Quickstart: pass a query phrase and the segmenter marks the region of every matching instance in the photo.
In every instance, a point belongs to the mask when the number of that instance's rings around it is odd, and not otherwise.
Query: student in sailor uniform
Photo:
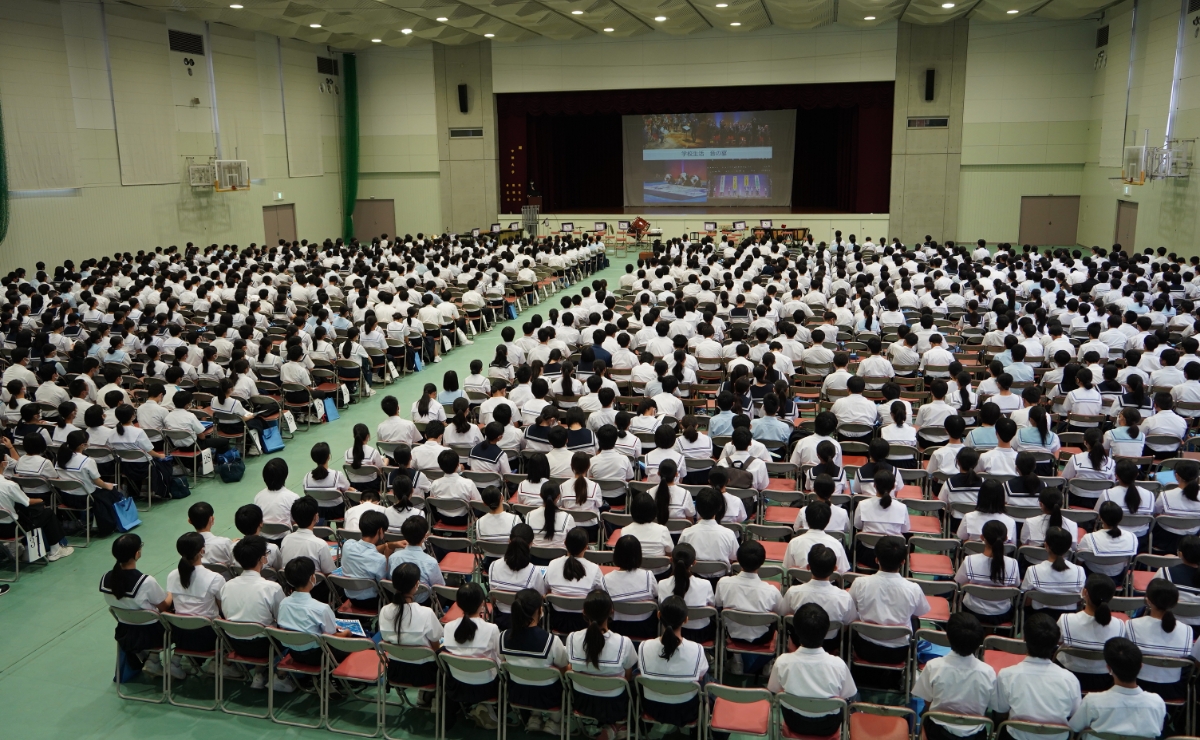
[[[443,649],[449,654],[462,657],[489,659],[496,663],[496,669],[484,672],[458,673],[452,667],[445,679],[447,699],[460,705],[464,713],[484,729],[495,729],[498,723],[494,706],[485,702],[496,699],[499,688],[499,627],[482,619],[485,595],[481,585],[472,582],[461,585],[456,595],[456,603],[464,615],[444,626]],[[474,704],[470,713],[464,710]]]
[[[506,475],[512,473],[507,453],[499,446],[498,442],[504,435],[504,425],[494,421],[487,424],[483,431],[484,440],[472,447],[469,457],[471,470],[475,472],[491,472]]]
[[[586,426],[587,416],[578,406],[568,409],[564,423],[567,428],[567,449],[573,452],[582,452],[594,456],[597,451],[597,442],[595,433]]]
[[[1062,646],[1100,652],[1108,640],[1125,635],[1124,623],[1113,618],[1109,603],[1116,593],[1115,586],[1111,578],[1102,574],[1096,573],[1087,577],[1082,595],[1085,607],[1083,611],[1062,614],[1058,619]],[[1057,662],[1075,675],[1083,691],[1091,692],[1108,690],[1112,685],[1112,677],[1102,661],[1089,660],[1063,653]]]
[[[488,571],[488,581],[490,590],[514,593],[526,589],[533,589],[543,596],[549,591],[543,569],[531,563],[529,551],[534,538],[534,532],[528,524],[517,524],[512,530],[504,556],[491,564]],[[493,621],[502,628],[507,628],[510,624],[510,607],[497,600],[493,614]]]
[[[543,610],[543,594],[536,589],[528,588],[518,591],[512,603],[511,624],[500,636],[500,654],[508,664],[521,667],[566,669],[568,662],[567,651],[558,637],[549,633],[540,626]],[[527,732],[543,731],[553,735],[560,731],[562,683],[560,678],[533,683],[528,683],[511,676],[507,685],[508,699],[515,704],[538,709],[530,711],[524,727]]]
[[[632,535],[622,535],[613,547],[613,562],[618,569],[604,575],[604,585],[614,602],[657,602],[658,590],[654,574],[642,567],[642,543]],[[615,631],[638,641],[657,636],[658,623],[651,612],[643,615],[630,615],[616,613],[610,627]]]
[[[612,600],[606,592],[598,588],[588,593],[583,606],[583,615],[587,624],[586,628],[569,634],[566,641],[570,670],[581,673],[620,677],[632,682],[632,671],[639,658],[631,640],[610,630],[609,625],[613,612]],[[573,709],[582,715],[596,720],[601,726],[600,738],[610,740],[626,730],[624,726],[630,699],[625,689],[594,691],[580,686],[575,689],[572,698]]]
[[[413,563],[403,563],[392,570],[392,582],[394,586],[391,601],[379,611],[379,624],[382,641],[387,643],[418,647],[427,647],[435,652],[439,650],[443,634],[443,627],[435,612],[431,608],[415,602],[414,597],[421,581],[421,570]],[[389,680],[413,687],[435,687],[438,680],[438,670],[435,657],[431,654],[427,659],[414,663],[389,660],[388,669]],[[434,694],[433,690],[420,691],[420,706],[427,706]]]
[[[1063,528],[1051,527],[1046,531],[1044,545],[1048,556],[1046,560],[1027,569],[1024,576],[1021,587],[1021,592],[1036,591],[1063,594],[1079,594],[1085,584],[1086,574],[1083,568],[1072,563],[1067,559],[1072,543],[1070,535]],[[1055,618],[1064,613],[1075,613],[1075,608],[1066,609],[1051,607],[1039,602],[1034,599],[1026,609],[1026,618],[1033,612],[1043,612]]]
[[[109,606],[127,609],[165,611],[171,609],[172,599],[169,593],[161,587],[154,577],[139,571],[136,565],[142,554],[142,541],[137,534],[127,533],[115,538],[111,549],[115,562],[113,568],[102,576],[99,588]],[[164,629],[158,621],[143,625],[128,624],[118,621],[114,636],[130,666],[143,669],[150,675],[161,676],[164,670],[158,652],[161,648]],[[181,668],[178,674],[172,673],[177,678],[183,678]]]
[[[994,587],[1006,587],[1015,588],[1021,583],[1017,561],[1005,555],[1005,546],[1008,536],[1008,528],[1004,522],[994,519],[985,523],[982,528],[982,540],[984,544],[984,552],[970,555],[963,559],[954,580],[961,585],[972,584]],[[1013,621],[1013,606],[1010,600],[992,601],[969,595],[963,598],[963,608],[975,615],[982,624],[1001,624]]]
[[[683,599],[671,595],[659,606],[658,617],[663,626],[662,637],[647,640],[641,644],[638,653],[638,665],[641,675],[658,680],[702,683],[710,667],[702,645],[682,637],[682,630],[687,621],[688,608]],[[699,706],[698,692],[679,694],[662,694],[644,687],[642,710],[657,722],[681,728],[696,722]]]
[[[331,453],[328,444],[324,442],[319,442],[311,448],[310,457],[317,466],[305,476],[303,485],[304,489],[326,491],[340,495],[351,490],[356,490],[343,472],[329,470],[329,463]],[[345,504],[344,499],[331,502],[323,499],[319,501],[321,519],[325,521],[344,520]]]
[[[588,545],[586,531],[579,527],[575,527],[568,531],[564,544],[568,554],[553,560],[546,566],[545,577],[550,593],[570,598],[584,598],[593,591],[604,588],[603,574],[599,566],[583,557]],[[574,632],[586,625],[585,614],[578,611],[555,608],[550,611],[550,628],[557,633]],[[611,611],[611,599],[608,605]]]
[[[682,541],[673,551],[671,575],[658,582],[658,598],[660,602],[672,596],[683,599],[688,608],[715,607],[715,599],[712,581],[691,574],[691,569],[696,560],[696,552],[692,545]],[[705,618],[696,620],[683,628],[682,636],[702,644],[715,640],[715,620]]]
[[[1178,553],[1182,562],[1172,566],[1161,568],[1156,574],[1155,578],[1168,580],[1176,585],[1180,594],[1180,601],[1189,604],[1200,603],[1200,537],[1186,535],[1180,543]],[[1176,618],[1194,628],[1200,625],[1200,618]]]
[[[1162,579],[1153,579],[1145,592],[1147,611],[1144,616],[1125,622],[1125,636],[1136,644],[1144,655],[1177,658],[1187,660],[1193,658],[1196,650],[1193,646],[1193,632],[1190,626],[1179,623],[1172,611],[1179,601],[1179,591],[1175,584]],[[1160,695],[1166,702],[1185,698],[1187,687],[1182,681],[1182,669],[1158,667],[1144,665],[1138,676],[1138,684],[1142,689]]]

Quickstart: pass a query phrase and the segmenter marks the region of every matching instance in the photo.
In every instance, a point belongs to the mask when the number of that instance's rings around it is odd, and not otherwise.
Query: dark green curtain
[[[354,237],[354,227],[353,216],[357,199],[359,174],[359,119],[356,65],[356,55],[347,52],[342,59],[342,74],[344,107],[342,136],[344,145],[343,170],[343,237],[347,242]]]
[[[8,230],[10,217],[9,198],[9,192],[7,180],[7,167],[2,114],[0,112],[0,244],[4,241]]]

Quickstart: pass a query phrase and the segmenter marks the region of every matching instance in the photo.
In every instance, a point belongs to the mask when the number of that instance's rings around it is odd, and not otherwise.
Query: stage
[[[621,216],[613,214],[585,214],[575,213],[558,215],[545,213],[540,214],[539,236],[545,236],[558,230],[562,222],[570,222],[579,227],[590,228],[597,221],[608,222],[611,233],[616,234],[617,220],[631,220],[638,215],[644,216],[653,229],[662,229],[664,237],[672,238],[695,232],[703,233],[705,222],[717,221],[719,230],[737,221],[746,221],[748,232],[759,225],[761,220],[769,219],[775,229],[790,228],[808,228],[816,242],[832,242],[834,230],[841,230],[844,239],[853,233],[861,244],[867,235],[877,240],[888,235],[889,214],[805,214],[758,212],[734,212],[724,209],[714,209],[714,213],[678,214],[654,214],[650,207],[636,214]],[[512,219],[511,214],[500,214],[498,220]]]

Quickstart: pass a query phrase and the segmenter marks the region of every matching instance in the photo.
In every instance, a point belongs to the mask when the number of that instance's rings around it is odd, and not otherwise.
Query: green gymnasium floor
[[[28,740],[79,738],[140,738],[172,736],[205,740],[275,737],[330,738],[329,732],[291,728],[264,720],[118,699],[113,681],[115,658],[114,623],[97,589],[102,574],[112,566],[110,538],[76,550],[71,557],[49,565],[34,565],[0,601],[0,722],[5,729],[0,736]],[[323,440],[331,445],[335,461],[350,446],[352,425],[363,422],[373,431],[383,417],[378,404],[384,395],[395,395],[405,416],[426,381],[441,385],[441,373],[451,369],[466,377],[470,360],[490,361],[501,339],[499,327],[475,339],[475,345],[456,349],[441,363],[428,365],[422,372],[397,381],[374,396],[342,412],[339,422],[298,433],[280,455],[290,466],[289,486],[296,491],[311,464],[308,453],[312,445]],[[266,458],[248,459],[245,478],[236,485],[207,480],[194,487],[190,499],[155,505],[135,531],[145,542],[140,568],[165,585],[168,573],[177,566],[175,539],[189,528],[185,517],[188,506],[203,499],[216,508],[216,534],[239,537],[232,520],[234,511],[262,488],[261,470]],[[603,277],[614,287],[628,262],[636,262],[636,251],[625,258],[610,258],[611,266],[522,313],[515,324],[519,335],[521,322],[558,306],[558,300]],[[392,734],[397,737],[434,737],[428,713],[416,712],[422,719]],[[495,737],[464,720],[448,731],[449,737]],[[7,562],[1,575],[12,576]]]

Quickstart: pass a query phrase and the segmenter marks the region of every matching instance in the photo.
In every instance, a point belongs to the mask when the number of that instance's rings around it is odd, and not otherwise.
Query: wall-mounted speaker
[[[935,77],[935,69],[926,69],[925,78],[924,101],[929,102],[934,101]]]
[[[468,86],[465,84],[459,84],[458,88],[459,108],[461,113],[466,114],[468,111]]]

